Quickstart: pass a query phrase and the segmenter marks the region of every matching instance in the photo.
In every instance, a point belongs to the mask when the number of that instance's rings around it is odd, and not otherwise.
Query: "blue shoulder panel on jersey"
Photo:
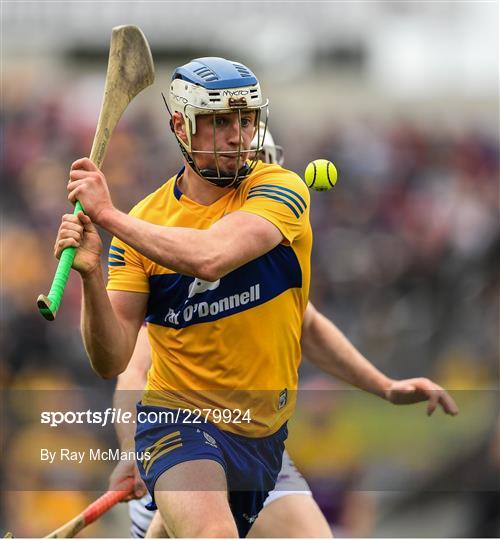
[[[173,79],[179,78],[208,89],[216,89],[235,88],[259,84],[254,74],[245,66],[237,62],[230,61],[219,57],[206,57],[195,59],[188,63],[176,69],[173,75]]]
[[[179,274],[168,274],[154,275],[149,277],[150,293],[146,316],[146,322],[173,328],[182,328],[195,324],[214,321],[255,307],[271,300],[290,288],[300,288],[302,284],[302,271],[298,260],[292,247],[280,244],[266,254],[244,265],[225,276],[219,281],[212,283]]]

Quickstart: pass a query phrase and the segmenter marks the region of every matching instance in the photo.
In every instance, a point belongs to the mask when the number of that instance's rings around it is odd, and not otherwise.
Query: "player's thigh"
[[[311,538],[331,538],[332,534],[329,526],[319,507],[311,496],[307,494],[291,494],[276,499],[263,508],[249,533],[248,537],[259,538],[270,537],[274,538],[285,537],[292,538],[296,537]]]
[[[236,525],[229,506],[227,491],[227,482],[224,469],[218,462],[211,460],[193,460],[180,463],[165,471],[157,480],[155,486],[155,501],[165,525],[167,534],[171,537],[238,537]]]
[[[162,519],[160,512],[156,510],[146,533],[145,538],[167,538],[169,537]]]

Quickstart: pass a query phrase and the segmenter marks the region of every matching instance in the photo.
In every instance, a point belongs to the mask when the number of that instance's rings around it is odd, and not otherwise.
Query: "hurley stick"
[[[133,98],[154,81],[154,68],[151,52],[146,39],[142,32],[138,27],[131,25],[114,27],[112,32],[107,72],[103,100],[90,155],[90,159],[100,169],[112,133],[121,116]],[[47,296],[39,295],[37,305],[42,316],[48,320],[55,320],[76,252],[76,247],[67,247],[62,252],[50,291]],[[75,215],[84,209],[78,200],[73,211]]]

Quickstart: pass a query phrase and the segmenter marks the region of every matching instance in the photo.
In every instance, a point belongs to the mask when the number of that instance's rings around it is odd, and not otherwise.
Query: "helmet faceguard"
[[[199,176],[220,187],[238,186],[252,171],[258,160],[256,153],[251,151],[251,147],[245,149],[242,144],[242,115],[250,111],[254,112],[254,132],[260,140],[260,131],[257,127],[262,123],[267,126],[268,108],[268,101],[263,102],[259,83],[251,71],[241,64],[220,58],[199,58],[175,70],[170,88],[168,104],[164,97],[165,103],[171,114],[178,112],[184,119],[186,131],[186,141],[174,132],[182,152],[188,164]],[[239,147],[235,150],[216,149],[217,115],[234,113],[238,114],[239,137]],[[193,148],[193,136],[197,131],[197,117],[201,115],[211,115],[213,130],[213,148],[209,150],[198,150]],[[199,168],[196,158],[203,155],[212,155],[214,159],[214,168]],[[237,160],[234,172],[223,170],[220,159],[224,157],[236,156]]]
[[[259,129],[251,143],[251,147],[257,158],[265,163],[283,165],[284,161],[284,154],[282,146],[275,144],[274,139],[271,133],[267,128],[267,125],[261,121],[259,125]]]

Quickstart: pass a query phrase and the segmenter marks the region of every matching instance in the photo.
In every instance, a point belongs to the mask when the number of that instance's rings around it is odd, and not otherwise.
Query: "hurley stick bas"
[[[46,538],[72,538],[88,525],[92,523],[131,493],[133,488],[133,481],[127,483],[123,490],[117,491],[109,491],[93,502],[80,514],[45,537]]]
[[[129,25],[113,27],[112,33],[104,93],[101,109],[89,159],[100,169],[112,133],[121,116],[133,98],[154,81],[154,68],[151,52],[147,41],[143,33],[137,26]],[[44,318],[51,321],[55,319],[76,253],[76,247],[67,247],[63,251],[48,295],[38,295],[37,304],[40,312]],[[78,200],[74,209],[74,215],[83,210],[82,206]]]
[[[95,521],[114,506],[125,499],[129,495],[133,492],[134,480],[129,478],[121,486],[121,490],[112,491],[108,491],[88,506],[79,514],[75,517],[43,538],[72,538],[83,529]],[[7,532],[3,538],[15,538],[11,532]]]

